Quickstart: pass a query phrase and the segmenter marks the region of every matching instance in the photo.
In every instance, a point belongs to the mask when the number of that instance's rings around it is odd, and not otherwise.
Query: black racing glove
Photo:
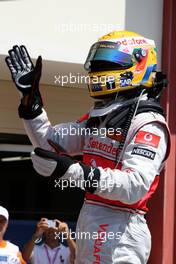
[[[31,59],[25,46],[19,46],[15,45],[9,52],[9,56],[6,57],[5,60],[9,68],[14,82],[17,88],[23,95],[19,109],[19,117],[26,119],[32,119],[42,113],[42,108],[43,104],[41,96],[39,89],[39,82],[41,77],[42,65],[42,59],[40,55],[38,58],[35,67],[34,66]]]
[[[74,159],[67,155],[58,155],[57,153],[46,150],[39,148],[35,148],[34,150],[35,154],[42,158],[51,159],[57,162],[57,165],[52,175],[50,175],[56,178],[61,178],[67,171],[71,165],[75,164],[75,163]],[[88,166],[82,163],[80,163],[78,164],[82,167],[84,175],[83,176],[84,186],[85,190],[91,193],[94,193],[96,189],[100,179],[100,171],[98,168],[94,168],[90,166]]]

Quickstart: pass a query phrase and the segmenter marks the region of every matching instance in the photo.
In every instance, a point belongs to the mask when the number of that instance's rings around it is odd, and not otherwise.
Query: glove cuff
[[[100,170],[98,168],[94,168],[86,165],[82,163],[80,163],[81,168],[82,167],[84,174],[84,181],[85,181],[84,185],[85,191],[92,193],[94,193],[96,190],[98,186],[100,179]]]
[[[43,104],[42,99],[40,93],[39,93],[35,95],[31,98],[30,94],[26,104],[24,102],[24,96],[21,100],[21,103],[18,108],[18,113],[20,118],[23,118],[27,120],[33,119],[40,115],[42,112],[42,108]]]

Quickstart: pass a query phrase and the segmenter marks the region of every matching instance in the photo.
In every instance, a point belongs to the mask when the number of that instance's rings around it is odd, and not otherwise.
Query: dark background
[[[34,171],[31,160],[24,160],[22,161],[16,161],[0,162],[1,185],[0,198],[1,204],[8,209],[10,213],[11,219],[23,219],[27,220],[36,219],[40,219],[40,217],[46,217],[51,219],[55,218],[72,221],[76,221],[83,201],[84,195],[82,191],[77,188],[66,188],[62,190],[57,186],[55,188],[55,183],[52,177],[45,177],[41,176]]]
[[[5,236],[5,238],[13,243],[15,243],[21,248],[28,239],[32,236],[37,222],[43,217],[50,219],[57,219],[66,222],[73,231],[75,230],[76,223],[84,198],[84,192],[77,188],[66,188],[62,190],[57,186],[55,188],[55,183],[52,177],[44,177],[36,173],[32,166],[32,162],[30,159],[30,153],[26,152],[2,151],[2,147],[6,144],[12,144],[13,148],[15,144],[23,144],[30,145],[29,139],[25,136],[3,135],[1,133],[0,138],[0,194],[0,205],[5,207],[9,212],[10,217],[9,226]],[[23,157],[19,160],[14,160],[5,161],[4,158],[10,158],[13,157]]]

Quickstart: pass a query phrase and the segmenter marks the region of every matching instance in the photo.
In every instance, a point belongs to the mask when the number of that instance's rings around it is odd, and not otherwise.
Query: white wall
[[[97,38],[113,29],[123,29],[125,20],[125,1],[121,0],[108,0],[108,2],[100,0],[91,0],[87,1],[77,0],[72,1],[68,0],[23,0],[19,1],[10,1],[0,2],[0,30],[1,34],[0,41],[0,54],[6,54],[8,49],[13,45],[22,43],[28,46],[32,56],[35,58],[41,53],[46,60],[50,60],[78,63],[84,63],[85,58],[91,44],[97,40]]]
[[[42,82],[46,84],[50,84],[54,85],[54,75],[58,74],[63,75],[70,72],[84,74],[83,64],[85,60],[90,47],[100,36],[113,30],[126,29],[136,31],[150,38],[155,39],[157,45],[159,49],[159,58],[161,53],[162,21],[162,16],[163,0],[96,0],[91,0],[87,1],[77,0],[72,1],[68,0],[19,0],[15,1],[0,1],[0,30],[1,34],[0,41],[0,79],[9,80],[10,76],[4,61],[4,56],[11,47],[15,44],[24,44],[27,46],[32,58],[36,58],[40,53],[44,60],[43,78]],[[82,88],[82,84],[77,86]]]
[[[163,0],[126,0],[126,10],[125,21],[125,25],[128,30],[135,31],[149,38],[154,39],[158,50],[158,63],[160,69],[161,62],[161,58],[162,38],[162,32],[163,10]]]
[[[101,36],[113,30],[123,29],[125,21],[125,0],[108,0],[108,2],[100,0],[95,1],[91,0],[87,1],[77,0],[72,1],[66,0],[18,0],[16,1],[6,1],[0,2],[0,79],[10,80],[10,74],[4,62],[4,58],[10,48],[16,44],[20,45],[22,44],[26,45],[32,58],[37,58],[38,54],[42,55],[44,62],[42,83],[47,84],[55,85],[54,80],[54,75],[65,75],[69,73],[78,74],[76,73],[85,74],[83,67],[86,58],[90,47]],[[76,86],[81,87],[85,86],[81,84],[69,85],[67,86]]]

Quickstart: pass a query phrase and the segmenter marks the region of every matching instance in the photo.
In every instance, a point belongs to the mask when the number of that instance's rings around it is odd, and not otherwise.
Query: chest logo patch
[[[139,143],[143,144],[157,148],[158,148],[159,143],[160,141],[160,137],[152,133],[144,131],[139,131],[136,136],[135,141],[135,143]]]

